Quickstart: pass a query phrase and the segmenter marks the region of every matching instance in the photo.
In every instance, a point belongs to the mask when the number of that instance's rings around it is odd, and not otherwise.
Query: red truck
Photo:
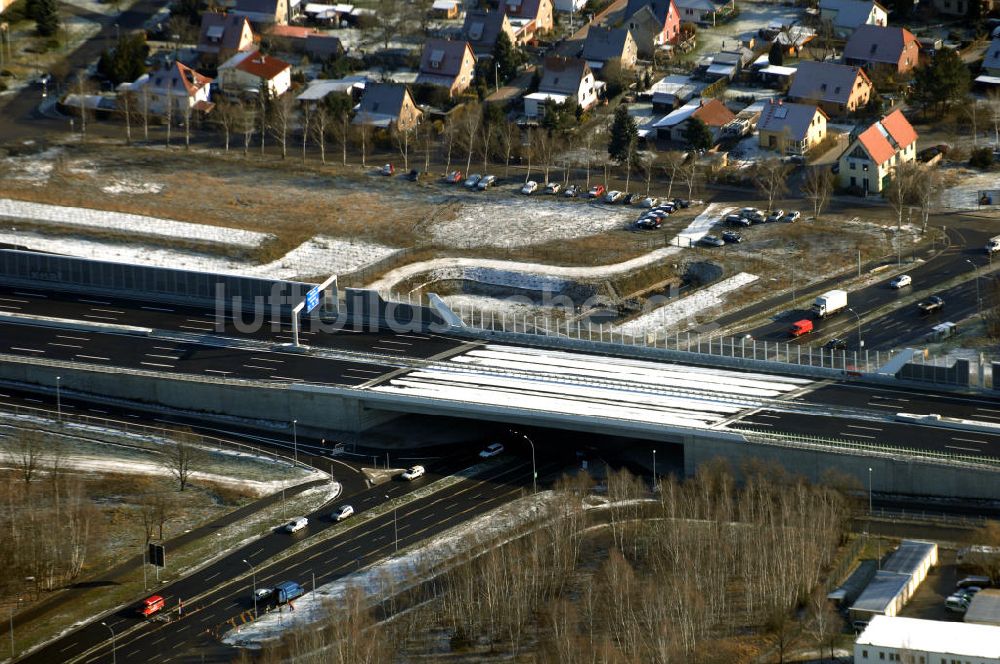
[[[814,329],[812,320],[808,319],[803,319],[793,323],[790,329],[790,335],[795,338],[796,338],[809,333]]]
[[[138,613],[143,617],[148,618],[162,610],[165,606],[165,602],[164,598],[158,595],[154,595],[145,599],[138,608]]]

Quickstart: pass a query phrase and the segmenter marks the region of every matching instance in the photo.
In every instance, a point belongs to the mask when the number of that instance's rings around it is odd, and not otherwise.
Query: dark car
[[[688,208],[690,205],[690,201],[685,199],[679,198],[675,198],[671,200],[677,208]]]
[[[846,339],[840,338],[833,338],[824,345],[824,348],[831,350],[841,350],[847,348],[847,343]]]
[[[417,182],[420,178],[420,172],[416,169],[411,169],[407,175],[407,179],[413,182]]]
[[[724,242],[729,243],[738,243],[742,242],[742,235],[734,231],[724,231],[721,236]]]
[[[704,246],[713,247],[719,247],[725,245],[725,241],[717,236],[711,235],[705,235],[700,239],[699,243]]]
[[[634,193],[626,193],[624,197],[621,202],[625,205],[630,205],[637,199],[638,195]]]
[[[646,230],[657,229],[662,226],[662,221],[658,218],[654,216],[645,216],[636,221],[636,228]]]

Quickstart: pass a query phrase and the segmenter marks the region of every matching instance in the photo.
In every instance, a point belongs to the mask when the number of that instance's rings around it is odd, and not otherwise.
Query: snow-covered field
[[[631,320],[615,328],[616,332],[638,337],[663,332],[705,311],[721,305],[726,295],[758,279],[756,275],[743,272],[696,291],[683,298],[670,301],[658,308]]]
[[[949,184],[942,190],[940,202],[941,207],[948,209],[976,209],[978,202],[977,192],[984,190],[1000,190],[1000,173],[994,172],[984,173],[961,168],[940,169],[942,174],[947,180]]]
[[[720,50],[724,41],[730,47],[741,35],[756,34],[759,29],[766,27],[773,22],[782,22],[786,24],[802,19],[805,15],[802,9],[795,7],[787,7],[777,4],[741,0],[738,4],[741,13],[737,19],[714,28],[699,27],[697,35],[698,53],[708,55],[716,53]]]

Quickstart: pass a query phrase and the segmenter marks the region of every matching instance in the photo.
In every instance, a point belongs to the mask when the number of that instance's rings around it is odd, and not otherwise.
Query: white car
[[[402,473],[401,477],[407,481],[411,481],[417,479],[425,474],[425,470],[423,466],[419,465],[412,466]]]
[[[651,208],[657,206],[660,200],[655,197],[647,197],[642,200],[640,204],[642,207]]]
[[[306,517],[296,517],[291,520],[284,526],[284,530],[289,533],[294,533],[304,528],[308,525],[308,521]]]
[[[560,191],[561,187],[560,183],[556,182],[551,182],[546,185],[545,192],[546,194],[550,194],[552,195],[556,194]]]
[[[337,522],[341,521],[355,514],[354,506],[348,505],[342,505],[330,515],[332,519]]]
[[[529,195],[535,192],[538,188],[537,182],[528,180],[521,189],[521,194]]]
[[[605,203],[613,204],[618,202],[624,196],[623,192],[615,190],[611,190],[605,194],[603,199]]]
[[[482,178],[481,174],[472,174],[464,181],[464,186],[471,189],[476,187]]]
[[[492,443],[478,454],[482,458],[489,458],[500,455],[504,450],[504,446],[500,443]]]
[[[801,212],[793,210],[786,213],[783,218],[783,221],[790,223],[794,223],[796,221],[801,217]]]
[[[911,277],[905,274],[904,275],[900,275],[891,280],[889,284],[891,288],[896,289],[900,289],[905,287],[911,285],[912,281]]]

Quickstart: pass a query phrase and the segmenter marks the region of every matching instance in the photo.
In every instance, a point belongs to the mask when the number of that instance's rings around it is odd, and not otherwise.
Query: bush
[[[969,166],[983,170],[988,170],[992,168],[994,161],[993,151],[990,147],[973,148],[969,158]]]

